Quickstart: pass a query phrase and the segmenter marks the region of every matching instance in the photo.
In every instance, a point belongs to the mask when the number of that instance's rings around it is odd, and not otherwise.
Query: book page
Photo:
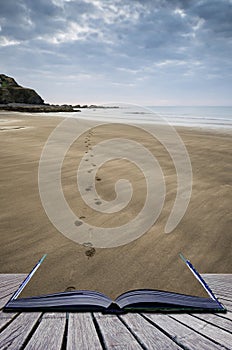
[[[207,296],[200,284],[177,255],[181,252],[201,271],[195,236],[190,233],[194,222],[189,221],[192,214],[191,205],[179,225],[171,233],[165,233],[165,227],[174,204],[176,196],[176,172],[169,155],[162,145],[147,132],[140,128],[119,124],[95,126],[90,122],[73,119],[72,125],[65,126],[61,134],[42,150],[43,143],[39,148],[35,141],[36,153],[31,152],[24,155],[28,158],[28,180],[22,183],[18,199],[14,203],[16,216],[11,219],[12,226],[23,236],[22,253],[17,261],[25,266],[20,272],[28,272],[44,254],[49,254],[23,292],[20,297],[39,295],[70,290],[87,289],[101,292],[113,299],[127,290],[146,288],[171,291],[191,295]],[[66,153],[62,154],[61,148],[77,125],[77,130],[82,130],[82,134],[69,145]],[[32,130],[31,140],[36,140],[36,135],[47,130],[48,121],[42,120],[37,130]],[[160,204],[158,200],[164,188],[164,179],[166,184],[166,194]],[[163,178],[155,159],[158,158],[164,174]],[[101,143],[105,139],[111,139],[110,144]],[[22,146],[19,139],[17,150]],[[56,187],[57,181],[62,191]],[[39,169],[39,182],[36,186]],[[32,157],[37,163],[29,161]],[[63,196],[66,204],[62,204]],[[147,147],[149,151],[143,150]]]
[[[66,250],[66,253],[61,260],[57,254],[49,254],[19,297],[25,297],[73,290],[84,289],[99,291],[105,294],[114,300],[117,296],[129,290],[145,288],[168,291],[191,295],[207,297],[208,295],[195,277],[189,269],[177,255],[172,260],[164,259],[160,261],[154,256],[152,261],[148,258],[149,254],[139,259],[132,259],[127,250],[130,246],[113,249],[106,250],[96,249],[94,256],[90,258],[86,256],[87,248],[79,247],[74,246],[73,249]],[[139,256],[140,252],[139,245],[137,241],[138,246],[131,247]],[[75,262],[70,257],[70,251],[72,251],[71,257],[75,255]]]

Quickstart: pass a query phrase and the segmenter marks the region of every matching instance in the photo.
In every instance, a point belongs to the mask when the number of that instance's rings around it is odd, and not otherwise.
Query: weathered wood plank
[[[232,282],[227,281],[227,283],[226,284],[222,283],[216,283],[215,281],[214,285],[210,280],[210,283],[208,284],[210,287],[214,292],[215,293],[224,291],[222,292],[229,294],[232,292],[231,290],[231,286],[228,284]]]
[[[25,348],[25,350],[42,350],[46,349],[53,350],[60,350],[62,345],[65,327],[66,319],[66,313],[46,313],[42,318],[40,323],[32,337]]]
[[[230,275],[221,275],[221,276],[213,279],[209,279],[207,280],[210,287],[211,286],[213,288],[217,288],[219,287],[228,291],[232,290],[231,289],[232,278],[231,280]]]
[[[231,294],[227,295],[229,294],[223,293],[215,293],[215,297],[216,295],[217,299],[221,300],[219,299],[222,299],[220,298],[225,299],[231,302],[232,304],[232,301]]]
[[[131,333],[123,324],[121,320],[115,315],[103,315],[100,313],[94,313],[94,316],[97,321],[100,330],[104,340],[104,343],[107,349],[128,350],[137,350],[137,349],[141,350],[142,348],[140,345]]]
[[[231,291],[231,286],[232,282],[231,273],[230,275],[226,275],[218,277],[220,276],[218,274],[218,276],[213,283],[214,286],[220,286],[224,288],[224,289],[229,291],[230,289]]]
[[[218,280],[216,279],[221,280],[221,276],[223,279],[223,281],[225,276],[227,280],[228,279],[232,281],[232,274],[230,273],[205,273],[201,275],[203,276],[203,277],[207,279]]]
[[[0,274],[0,309],[3,307],[10,298],[11,296],[17,289],[20,285],[24,279],[26,275],[24,274],[17,274],[19,275],[11,274]]]
[[[227,310],[227,312],[226,313],[222,315],[220,313],[220,317],[226,318],[227,319],[232,320],[232,312],[231,312]]]
[[[88,349],[102,349],[101,343],[98,336],[93,320],[91,313],[70,313],[68,323],[67,346],[67,350]]]
[[[199,314],[193,314],[192,316],[196,317],[202,320],[212,324],[218,327],[222,328],[227,331],[231,333],[232,333],[232,321],[228,319],[218,316],[220,315],[214,314],[205,314],[201,313]]]
[[[17,350],[21,349],[22,346],[25,342],[28,336],[32,330],[35,325],[41,314],[39,313],[22,313],[6,328],[0,333],[0,349]]]
[[[12,282],[0,287],[0,298],[3,298],[15,292],[18,288],[20,284],[21,283],[12,283]]]
[[[203,335],[224,346],[229,349],[231,349],[232,339],[232,334],[228,333],[228,332],[208,323],[204,321],[187,314],[177,314],[170,316],[174,319],[177,320],[191,328],[195,331]]]
[[[24,279],[25,279],[26,275],[24,274],[17,274],[19,275],[13,274],[0,274],[0,289],[2,289],[5,287],[3,286],[12,285],[17,285],[21,284]]]
[[[6,286],[14,284],[12,285],[18,285],[21,281],[21,279],[14,277],[16,278],[14,278],[3,280],[0,281],[0,288],[1,290],[4,289],[5,285]]]
[[[45,313],[44,313],[41,320],[50,319],[62,318],[66,319],[67,317],[67,316],[66,312],[47,312]]]
[[[219,298],[219,300],[226,308],[229,312],[232,312],[232,302],[229,301],[225,299]]]
[[[222,348],[221,346],[216,344],[203,336],[197,333],[193,330],[182,324],[173,319],[167,315],[157,314],[143,314],[145,318],[146,318],[153,322],[157,326],[165,332],[181,346],[186,349],[197,350],[201,349],[208,350],[221,350]]]
[[[8,281],[13,281],[18,280],[16,281],[21,281],[21,282],[26,278],[27,274],[0,274],[0,284],[1,284]]]
[[[221,298],[231,302],[232,304],[232,291],[231,294],[227,294],[223,292],[219,292],[221,293],[217,293],[216,295],[219,300]]]
[[[223,285],[221,286],[216,286],[214,289],[215,294],[222,294],[226,296],[231,297],[232,290],[228,289],[226,289]]]
[[[8,295],[3,298],[0,299],[0,308],[1,310],[10,298],[12,294],[12,293]]]
[[[145,318],[138,314],[126,314],[119,317],[125,322],[127,326],[130,330],[136,337],[142,345],[149,349],[158,350],[162,349],[169,350],[181,349],[177,344],[166,335],[146,320]]]
[[[220,287],[221,291],[222,290],[232,291],[232,274],[203,274],[202,276],[212,289],[214,289],[214,290]]]
[[[227,299],[227,300],[232,302],[232,292],[230,293],[225,293],[224,291],[222,292],[215,292],[215,296],[219,299],[221,298],[226,299]]]
[[[222,277],[224,279],[225,276],[226,278],[231,280],[232,282],[232,274],[230,273],[205,273],[201,275],[205,276],[203,277],[205,278],[215,280],[220,279],[218,280],[222,280],[219,278]]]
[[[1,311],[0,312],[0,332],[2,328],[14,318],[17,314],[18,313],[5,313]]]
[[[0,274],[0,309],[3,308],[3,307],[10,298],[12,294],[16,291],[27,275],[25,274]]]

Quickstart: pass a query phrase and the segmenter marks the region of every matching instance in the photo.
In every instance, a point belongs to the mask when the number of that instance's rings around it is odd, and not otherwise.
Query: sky
[[[20,85],[34,88],[47,103],[69,104],[134,103],[144,105],[191,105],[232,105],[232,0],[62,0],[0,0],[0,73],[14,77]]]

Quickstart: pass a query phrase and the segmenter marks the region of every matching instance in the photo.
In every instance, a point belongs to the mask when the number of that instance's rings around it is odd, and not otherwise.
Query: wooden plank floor
[[[46,349],[50,350],[105,349],[153,349],[165,350],[186,349],[202,350],[227,349],[232,349],[232,274],[205,274],[204,277],[219,299],[227,308],[227,314],[146,314],[104,315],[100,313],[5,313],[0,311],[0,349],[10,349],[14,350],[23,349],[29,350]],[[0,309],[1,309],[19,285],[26,275],[0,274]]]

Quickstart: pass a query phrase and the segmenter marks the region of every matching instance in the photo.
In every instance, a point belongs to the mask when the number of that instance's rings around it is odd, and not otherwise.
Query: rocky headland
[[[12,111],[27,112],[72,112],[77,111],[70,105],[52,105],[44,102],[44,101],[38,93],[34,90],[30,88],[26,88],[19,85],[13,78],[8,76],[4,74],[0,74],[0,110]]]
[[[4,74],[0,74],[0,110],[11,111],[26,112],[33,113],[66,112],[80,112],[82,108],[96,109],[99,108],[119,108],[116,106],[106,106],[92,105],[79,105],[81,104],[73,105],[64,104],[62,105],[55,105],[47,103],[46,104],[36,91],[30,88],[26,88],[19,85],[15,80],[15,79]]]
[[[27,88],[21,86],[11,77],[7,76],[3,74],[0,74],[0,104],[6,104],[17,103],[22,104],[41,105],[45,102],[44,101],[33,89]]]

